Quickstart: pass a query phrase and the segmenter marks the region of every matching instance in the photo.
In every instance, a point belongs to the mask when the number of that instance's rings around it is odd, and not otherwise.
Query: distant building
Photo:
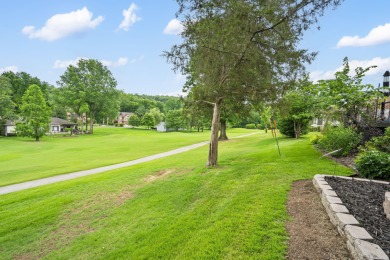
[[[4,136],[8,136],[15,135],[15,129],[16,125],[14,121],[8,120],[7,121],[4,125],[3,123],[3,134]]]
[[[115,121],[119,124],[128,125],[129,125],[129,118],[135,113],[129,112],[119,112],[119,113]]]
[[[77,123],[74,123],[70,122],[70,121],[55,117],[53,117],[51,118],[50,127],[50,132],[52,133],[65,132],[65,129],[69,128],[74,129],[78,128],[77,127]]]
[[[167,130],[165,122],[160,122],[156,127],[158,132],[165,132],[174,131],[174,129],[173,129],[168,128]]]

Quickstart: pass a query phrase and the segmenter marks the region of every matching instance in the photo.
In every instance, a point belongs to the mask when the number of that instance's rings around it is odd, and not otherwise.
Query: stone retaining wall
[[[386,192],[385,196],[385,200],[383,205],[384,207],[385,213],[387,218],[390,220],[390,192]]]
[[[347,208],[343,205],[341,200],[324,179],[325,175],[315,175],[313,181],[314,186],[320,194],[322,203],[330,218],[330,220],[336,227],[341,236],[345,238],[347,243],[347,247],[354,259],[366,259],[389,260],[389,258],[380,247],[372,242],[373,238],[365,229],[359,226],[359,222],[349,212]],[[387,200],[385,200],[386,208],[390,208],[390,194],[386,193]],[[352,178],[337,176],[341,178],[351,179]]]

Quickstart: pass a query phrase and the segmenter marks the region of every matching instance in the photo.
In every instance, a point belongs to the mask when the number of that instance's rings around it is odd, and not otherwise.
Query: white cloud
[[[358,67],[366,68],[372,66],[376,65],[378,67],[370,69],[366,74],[367,76],[371,76],[378,75],[384,73],[384,71],[389,70],[390,66],[390,57],[384,58],[378,57],[376,57],[370,60],[351,60],[349,61],[350,71],[350,75],[355,75],[355,69]],[[333,70],[325,71],[314,71],[310,72],[310,80],[314,82],[319,81],[317,80],[335,79],[334,74],[338,71],[342,71],[343,67],[341,66]]]
[[[57,60],[54,62],[54,66],[52,67],[57,68],[66,68],[70,65],[76,66],[78,61],[81,59],[85,59],[87,58],[79,57],[73,60]]]
[[[77,57],[76,59],[72,60],[56,60],[54,63],[53,67],[56,68],[66,68],[70,65],[76,66],[79,60],[82,59],[88,59],[84,57]],[[127,57],[120,57],[117,61],[103,60],[99,61],[105,66],[110,67],[119,67],[127,65],[128,63],[129,62]]]
[[[173,35],[177,35],[183,32],[184,28],[183,24],[180,21],[176,19],[172,19],[165,28],[163,32],[165,34]]]
[[[49,41],[53,41],[75,34],[84,32],[90,29],[96,28],[104,19],[102,16],[97,17],[96,19],[92,20],[93,13],[88,10],[86,6],[85,8],[68,13],[61,14],[57,14],[48,19],[45,24],[41,29],[37,29],[33,26],[25,26],[22,30],[23,34],[27,35],[30,38],[37,38],[43,40]]]
[[[135,11],[139,9],[135,3],[132,3],[128,9],[123,10],[122,15],[123,13],[124,18],[120,25],[119,26],[118,30],[121,29],[125,30],[123,31],[128,31],[131,26],[141,19],[140,17],[136,15]]]
[[[390,23],[386,23],[388,24],[381,25],[374,28],[364,37],[356,36],[345,36],[341,38],[337,44],[338,48],[351,46],[353,47],[368,46],[377,45],[390,42]]]
[[[108,67],[118,67],[125,66],[128,62],[128,58],[124,57],[120,57],[117,61],[111,61],[105,60],[101,60],[102,64]]]
[[[0,68],[0,74],[4,72],[6,72],[10,71],[16,73],[18,72],[18,67],[14,66],[6,66],[8,67]]]

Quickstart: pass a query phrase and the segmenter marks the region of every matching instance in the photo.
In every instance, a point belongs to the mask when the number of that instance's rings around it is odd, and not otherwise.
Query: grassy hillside
[[[220,167],[209,169],[204,167],[207,154],[207,146],[163,159],[114,171],[0,196],[0,259],[33,259],[43,257],[49,259],[285,259],[287,237],[285,224],[288,219],[285,204],[288,191],[294,180],[310,178],[316,173],[327,174],[334,172],[334,163],[325,159],[319,159],[320,154],[312,148],[307,139],[280,139],[282,155],[280,159],[271,135],[262,134],[220,143]],[[336,174],[351,174],[348,169],[338,165]]]
[[[57,175],[65,173],[99,167],[127,161],[171,150],[180,147],[208,140],[210,135],[210,131],[200,132],[176,132],[162,133],[149,130],[132,129],[122,128],[103,127],[95,129],[95,134],[72,137],[60,135],[46,136],[39,142],[26,138],[0,138],[0,186]],[[232,129],[229,136],[236,136],[254,131],[243,129]]]

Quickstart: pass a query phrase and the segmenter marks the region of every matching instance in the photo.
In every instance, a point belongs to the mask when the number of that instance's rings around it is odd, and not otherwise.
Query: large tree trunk
[[[209,147],[209,152],[207,166],[217,166],[218,162],[218,136],[220,121],[221,106],[222,102],[222,98],[218,98],[215,104],[214,103],[213,117],[212,122],[211,135]]]
[[[220,135],[218,140],[222,141],[224,140],[228,140],[228,138],[226,132],[226,121],[225,119],[221,119],[220,122],[221,123],[220,128]]]

